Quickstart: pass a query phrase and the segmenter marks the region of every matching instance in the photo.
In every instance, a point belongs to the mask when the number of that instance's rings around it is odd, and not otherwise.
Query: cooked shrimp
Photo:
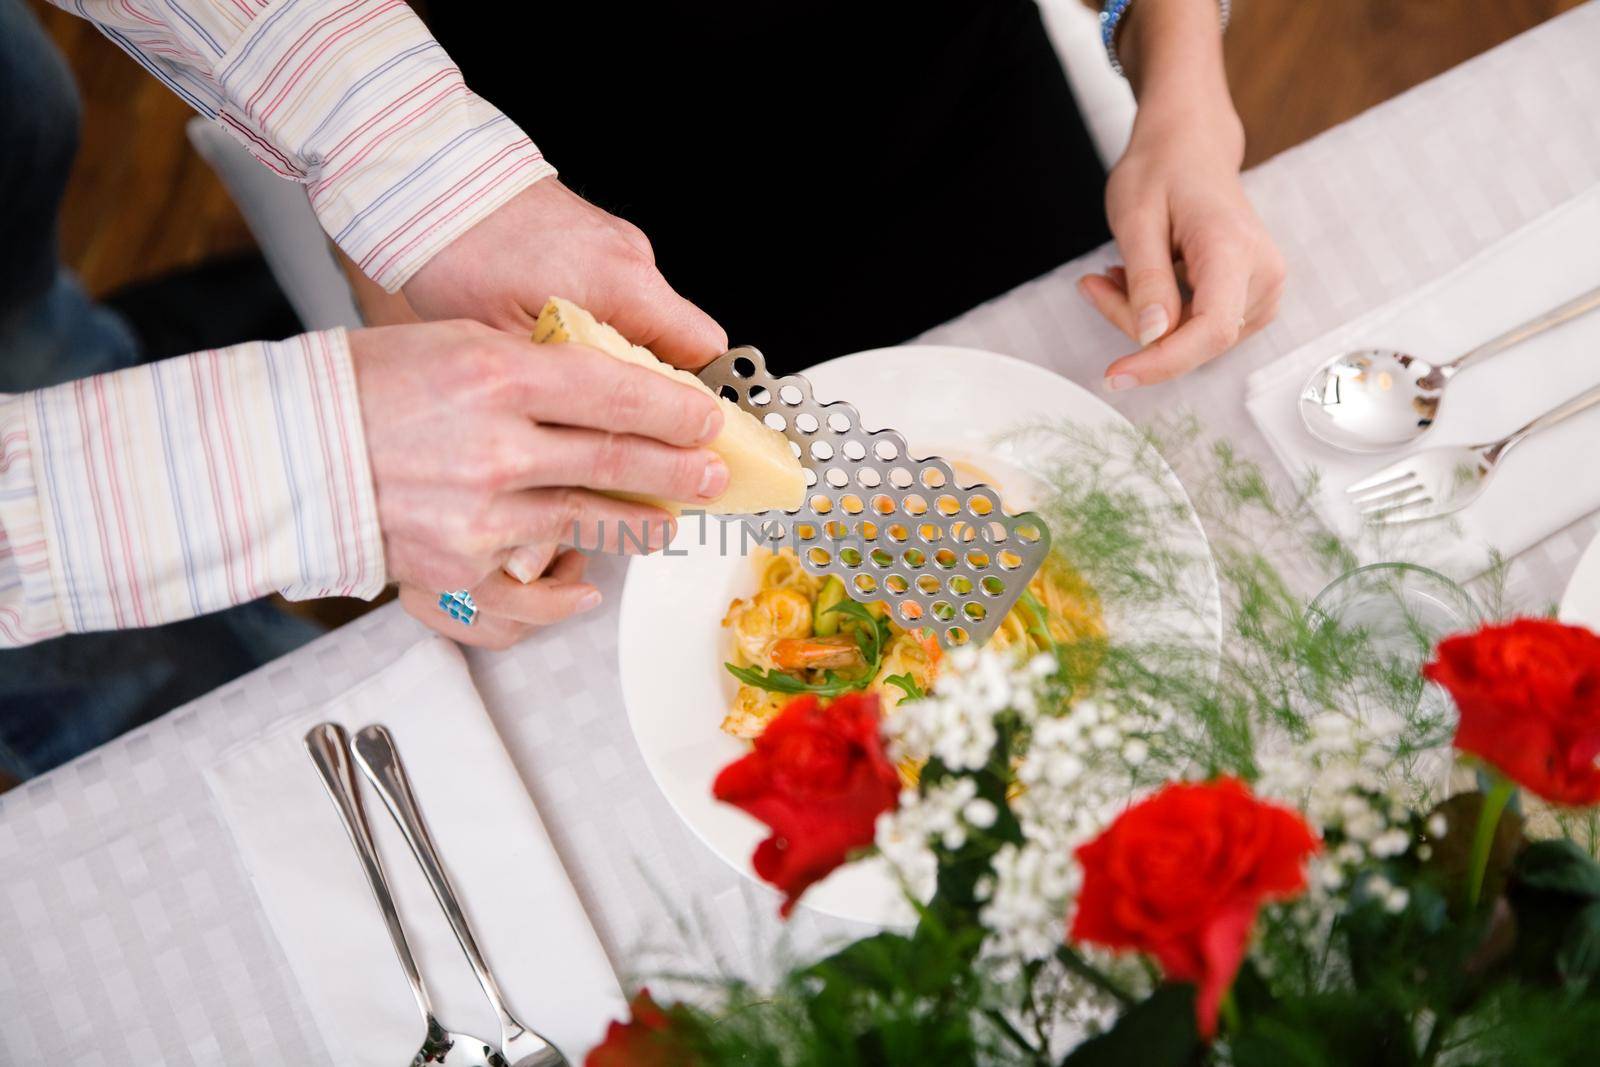
[[[809,669],[847,669],[865,667],[865,661],[854,638],[849,635],[835,635],[826,637],[786,638],[773,642],[768,653],[772,663],[780,670],[793,671]]]
[[[749,600],[735,600],[730,606],[722,624],[732,628],[738,649],[750,663],[768,667],[774,666],[769,657],[769,650],[775,642],[783,639],[808,637],[812,631],[812,606],[809,597],[802,591],[789,587],[763,589]]]
[[[790,699],[786,695],[745,685],[739,687],[732,708],[721,723],[721,729],[732,736],[746,740],[754,739],[764,731],[767,724]]]

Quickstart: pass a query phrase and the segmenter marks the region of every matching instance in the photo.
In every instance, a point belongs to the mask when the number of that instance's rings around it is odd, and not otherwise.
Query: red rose
[[[774,832],[756,848],[752,863],[757,874],[786,894],[780,913],[786,917],[803,891],[846,861],[851,851],[872,845],[877,815],[896,806],[900,786],[897,771],[887,757],[880,737],[877,695],[848,694],[822,707],[814,694],[797,697],[778,714],[755,740],[752,752],[721,770],[713,786],[714,797],[739,807],[768,825]]]
[[[1600,771],[1594,763],[1600,752],[1600,635],[1550,620],[1521,619],[1443,640],[1422,673],[1448,690],[1460,711],[1454,745],[1496,766],[1509,778],[1550,802],[1568,805],[1590,805],[1600,801]]]
[[[585,1067],[684,1067],[696,1062],[680,1029],[684,1019],[678,1014],[682,1009],[664,1010],[652,1000],[647,989],[641,989],[630,1004],[631,1021],[624,1023],[614,1021],[609,1024],[604,1041],[589,1052],[584,1061]]]
[[[1207,784],[1171,784],[1121,814],[1099,837],[1076,850],[1084,876],[1069,936],[1119,950],[1137,950],[1156,957],[1168,978],[1197,985],[1197,1019],[1203,1037],[1213,1036],[1218,1008],[1239,967],[1261,903],[1293,896],[1305,888],[1304,860],[1320,847],[1317,839],[1298,813],[1256,800],[1242,782],[1227,777]]]

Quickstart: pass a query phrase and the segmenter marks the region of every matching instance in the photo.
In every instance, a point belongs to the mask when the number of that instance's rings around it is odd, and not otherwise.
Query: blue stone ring
[[[439,609],[465,626],[471,626],[475,620],[478,610],[470,591],[464,589],[459,591],[441,593],[438,601]]]

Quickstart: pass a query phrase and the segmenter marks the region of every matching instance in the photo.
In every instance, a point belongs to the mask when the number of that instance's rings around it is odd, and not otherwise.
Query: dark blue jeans
[[[76,91],[64,61],[21,0],[0,0],[0,393],[18,393],[137,364],[142,360],[138,342],[119,315],[94,303],[58,261],[56,215],[77,145],[79,112]],[[308,641],[322,630],[261,601],[202,618],[150,629],[62,637],[24,648],[0,650],[0,770],[22,779],[41,773]]]

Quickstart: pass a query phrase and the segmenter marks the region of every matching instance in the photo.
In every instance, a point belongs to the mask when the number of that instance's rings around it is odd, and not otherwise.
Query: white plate
[[[1597,536],[1586,549],[1564,593],[1559,613],[1563,622],[1584,626],[1600,633],[1600,536]]]
[[[636,558],[630,564],[620,608],[620,668],[623,693],[633,730],[652,775],[681,818],[725,861],[754,880],[749,859],[767,828],[739,810],[712,800],[711,785],[719,770],[748,751],[745,745],[718,728],[737,686],[722,666],[729,657],[729,637],[719,625],[731,599],[749,595],[756,580],[755,566],[740,552],[740,526],[686,517],[668,554]],[[819,400],[847,399],[857,407],[864,427],[899,429],[916,450],[975,465],[998,484],[1007,510],[1023,510],[1035,504],[1026,463],[1014,445],[993,442],[1011,429],[1032,424],[1071,422],[1087,428],[1128,425],[1119,414],[1083,388],[1036,365],[993,353],[945,346],[909,346],[845,355],[806,372]],[[900,924],[908,913],[896,885],[880,862],[848,864],[808,890],[802,904],[827,914],[879,925]],[[1195,634],[1195,616],[1185,611],[1180,627],[1213,644],[1220,639],[1220,600],[1208,553],[1202,552],[1191,595],[1210,605],[1204,634]],[[1105,605],[1107,628],[1163,626],[1163,619],[1118,617],[1114,603]],[[1181,534],[1203,550],[1204,536],[1197,521]],[[1168,492],[1183,493],[1175,477],[1163,467]]]

